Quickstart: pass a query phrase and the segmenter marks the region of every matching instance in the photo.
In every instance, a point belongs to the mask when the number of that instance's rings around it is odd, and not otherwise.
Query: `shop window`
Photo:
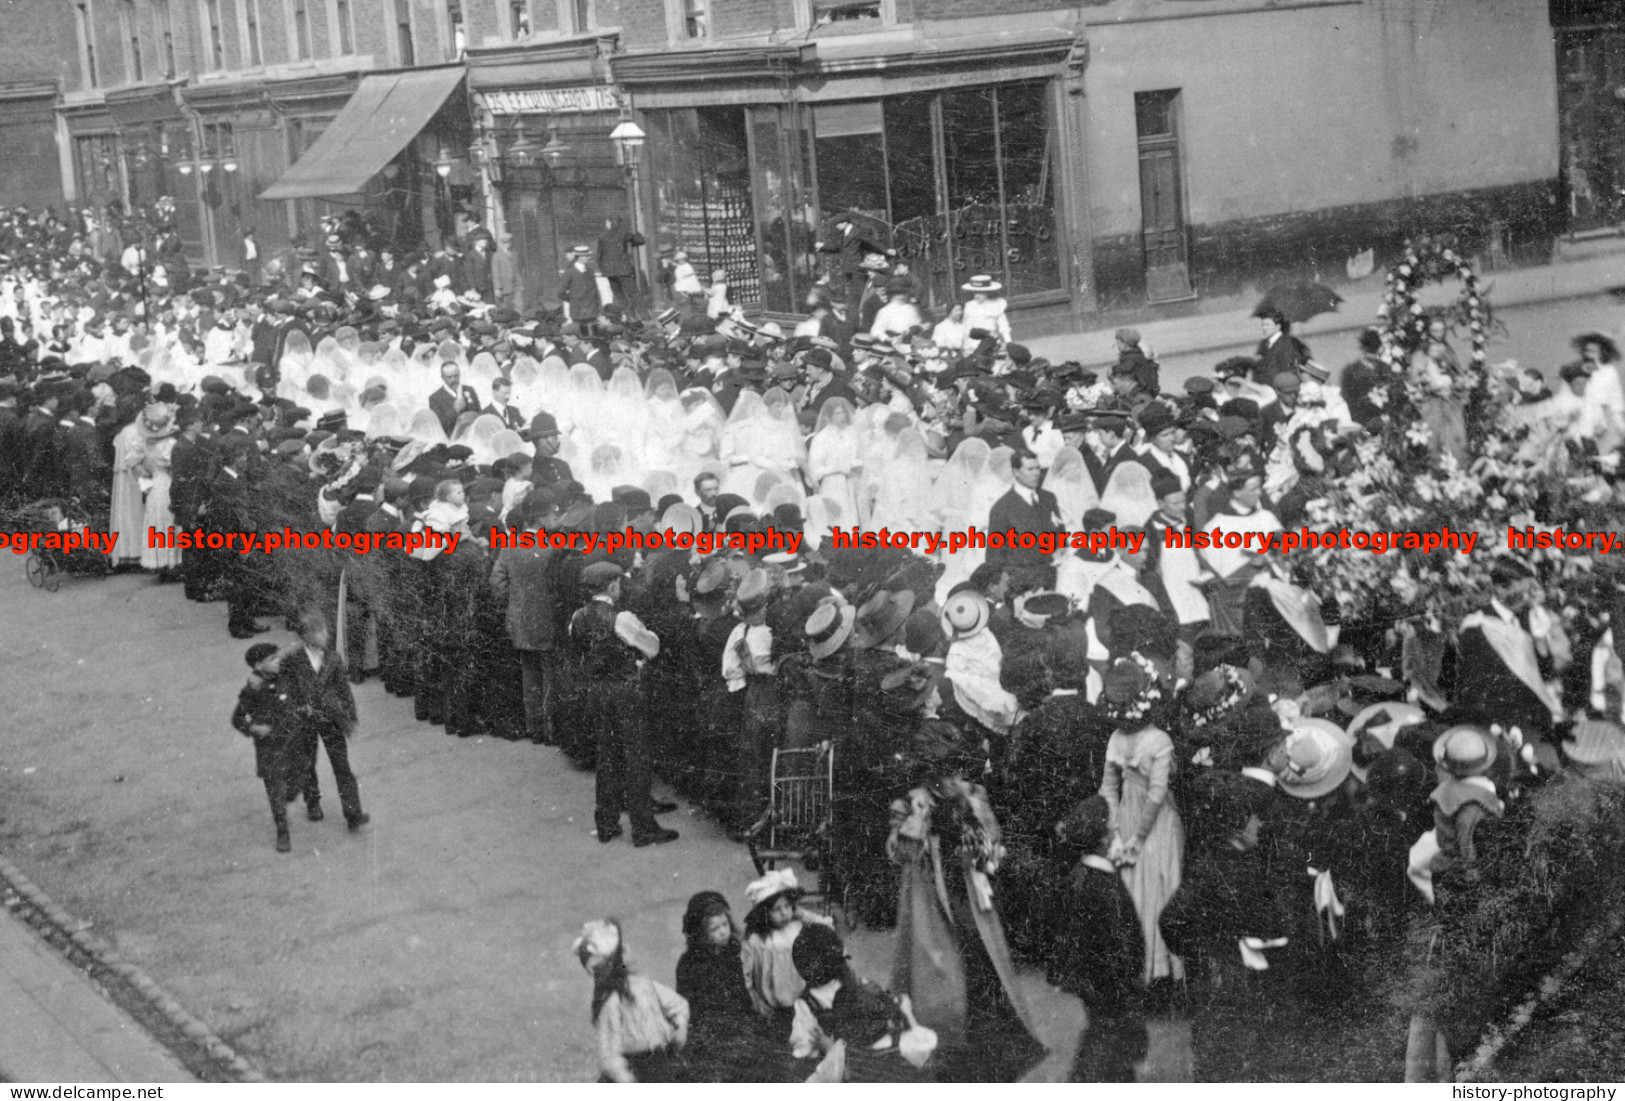
[[[958,286],[975,274],[989,274],[1004,284],[1010,297],[1053,291],[1063,288],[1055,231],[1054,200],[1054,138],[1049,116],[1049,83],[1041,81],[894,97],[883,100],[880,139],[860,146],[862,126],[850,115],[819,107],[817,115],[819,206],[824,222],[843,209],[855,208],[890,225],[891,245],[925,287],[929,301],[939,307],[959,297]],[[831,122],[849,136],[830,140]]]
[[[820,201],[828,217],[841,210],[856,210],[875,218],[888,219],[887,169],[882,107],[879,100],[821,105],[814,107],[815,156],[820,186]]]

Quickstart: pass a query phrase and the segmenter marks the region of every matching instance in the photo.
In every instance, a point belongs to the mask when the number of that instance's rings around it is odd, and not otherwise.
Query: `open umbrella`
[[[1334,311],[1343,300],[1335,291],[1321,283],[1305,282],[1280,285],[1270,289],[1255,309],[1254,315],[1259,316],[1271,310],[1278,311],[1290,322],[1299,323],[1319,314]]]

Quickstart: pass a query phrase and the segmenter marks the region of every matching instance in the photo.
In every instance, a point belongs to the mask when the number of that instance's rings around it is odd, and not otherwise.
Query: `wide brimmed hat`
[[[1447,729],[1434,741],[1433,750],[1435,764],[1438,769],[1458,779],[1465,779],[1486,774],[1494,764],[1499,753],[1498,740],[1480,727],[1463,725]]]
[[[684,502],[670,505],[663,514],[658,526],[662,532],[669,530],[675,535],[686,534],[693,536],[699,534],[702,526],[702,518],[696,509]]]
[[[856,611],[850,604],[838,603],[832,600],[819,605],[807,619],[803,632],[806,637],[809,651],[815,660],[822,660],[837,652],[853,634]]]
[[[775,899],[786,892],[796,892],[799,896],[801,889],[792,868],[782,868],[768,871],[760,878],[749,883],[744,892],[753,909]]]
[[[1426,720],[1426,715],[1421,708],[1413,704],[1395,701],[1384,701],[1369,706],[1356,713],[1348,729],[1348,735],[1358,743],[1362,734],[1372,737],[1381,743],[1385,749],[1392,749],[1399,731],[1408,727],[1423,724]]]
[[[1572,762],[1582,765],[1604,765],[1616,762],[1625,762],[1625,728],[1614,722],[1598,720],[1585,720],[1575,725],[1568,741],[1562,743],[1563,754]]]
[[[1054,591],[1040,591],[1022,594],[1013,601],[1013,612],[1017,621],[1032,629],[1042,629],[1053,619],[1064,618],[1072,612],[1072,601],[1064,594]]]
[[[162,439],[174,434],[178,429],[173,409],[167,405],[156,403],[146,407],[141,415],[141,433],[148,440]]]
[[[735,598],[742,612],[747,615],[761,610],[765,607],[771,592],[771,584],[769,576],[765,570],[754,568],[748,573],[739,586]]]
[[[940,614],[939,620],[943,633],[951,642],[969,639],[987,628],[991,615],[991,607],[986,596],[972,588],[950,595]]]
[[[894,592],[883,591],[875,594],[857,610],[853,644],[856,649],[870,649],[892,640],[906,623],[914,607],[916,597],[912,591],[905,590]]]
[[[974,275],[960,289],[972,293],[995,293],[1003,289],[1002,284],[996,281],[991,275]]]
[[[1284,740],[1270,756],[1269,764],[1276,775],[1281,790],[1295,798],[1310,800],[1325,796],[1340,786],[1352,771],[1354,741],[1336,724],[1324,719],[1304,718],[1297,721]]]

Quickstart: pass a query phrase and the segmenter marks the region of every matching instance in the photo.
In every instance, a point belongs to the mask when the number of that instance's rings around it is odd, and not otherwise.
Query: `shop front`
[[[272,203],[283,205],[290,239],[313,249],[322,216],[355,212],[386,242],[399,250],[436,246],[442,238],[461,232],[473,191],[465,164],[457,160],[455,151],[468,147],[470,131],[461,65],[365,74],[345,87],[277,85],[267,96],[281,126],[255,138],[255,163],[274,163],[275,153],[258,144],[267,141],[285,142],[285,168],[256,193],[262,209]]]
[[[973,275],[992,275],[1016,308],[1075,303],[1088,295],[1088,280],[1075,278],[1066,217],[1082,215],[1067,182],[1081,177],[1067,127],[1075,125],[1066,88],[1076,50],[1070,30],[1041,28],[978,37],[976,49],[957,39],[924,38],[868,46],[858,36],[797,46],[626,56],[614,66],[649,135],[647,217],[660,252],[684,251],[702,276],[724,269],[735,301],[748,308],[788,316],[802,311],[810,288],[831,269],[835,259],[815,246],[834,237],[832,218],[847,212],[909,264],[929,304],[940,311],[963,296],[959,288]]]
[[[635,226],[629,176],[618,162],[611,134],[623,118],[626,106],[609,80],[609,57],[615,49],[616,37],[594,35],[545,42],[512,44],[469,51],[466,59],[478,132],[470,153],[488,204],[486,223],[512,235],[511,248],[518,263],[525,304],[557,300],[569,249],[582,244],[592,249],[615,221]]]
[[[0,148],[7,154],[0,158],[0,204],[13,205],[57,204],[63,200],[63,172],[58,150],[56,104],[58,88],[54,81],[0,84]]]

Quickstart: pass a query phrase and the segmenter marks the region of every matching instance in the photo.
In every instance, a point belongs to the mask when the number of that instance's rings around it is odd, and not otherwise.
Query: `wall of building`
[[[1471,4],[1426,4],[1393,0],[1170,18],[1172,12],[1192,14],[1190,4],[1127,0],[1089,11],[1089,201],[1103,306],[1138,294],[1140,199],[1134,92],[1181,89],[1181,142],[1194,277],[1211,293],[1240,278],[1265,277],[1307,263],[1321,276],[1340,273],[1344,258],[1373,246],[1393,248],[1408,231],[1478,225],[1493,217],[1514,223],[1515,234],[1529,239],[1549,217],[1551,186],[1558,169],[1554,57],[1545,0],[1479,0]],[[1141,20],[1110,24],[1119,15]]]

